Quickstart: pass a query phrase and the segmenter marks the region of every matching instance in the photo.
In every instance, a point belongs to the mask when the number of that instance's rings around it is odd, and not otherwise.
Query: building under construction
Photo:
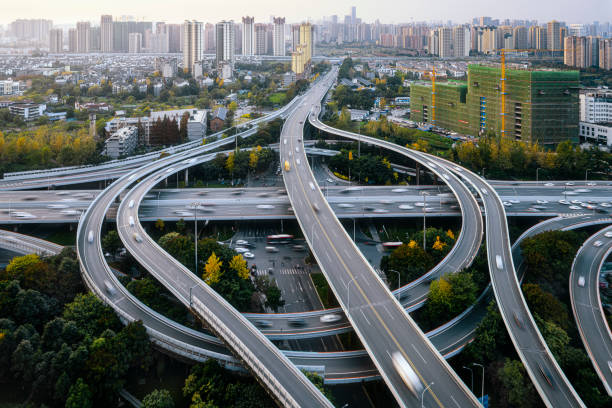
[[[439,82],[420,82],[411,84],[411,120],[418,122],[424,122],[461,133],[476,136],[491,132],[518,140],[531,141],[549,145],[556,144],[565,140],[578,141],[579,103],[579,71],[527,70],[509,69],[471,64],[468,68],[468,82],[461,81]]]

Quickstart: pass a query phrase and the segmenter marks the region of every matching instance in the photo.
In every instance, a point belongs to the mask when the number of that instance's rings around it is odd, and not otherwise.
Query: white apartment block
[[[604,144],[608,146],[608,147],[612,147],[612,124],[608,123],[597,124],[584,122],[579,122],[579,136],[589,142],[596,144]]]
[[[118,130],[114,133],[105,141],[106,155],[114,159],[128,155],[134,151],[138,143],[138,128],[135,126],[127,126],[129,127],[124,127]]]
[[[9,79],[7,80],[0,80],[0,96],[5,95],[18,95],[26,89],[21,82]]]
[[[579,96],[580,110],[580,122],[597,123],[612,123],[612,90],[589,89],[581,91]]]
[[[26,122],[35,120],[42,116],[46,109],[46,104],[22,103],[18,103],[9,106],[9,110],[11,114],[19,116]]]

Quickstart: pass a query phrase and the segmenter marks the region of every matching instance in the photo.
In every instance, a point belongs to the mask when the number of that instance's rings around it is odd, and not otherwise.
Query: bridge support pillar
[[[189,178],[188,173],[189,175],[188,170],[188,169],[185,169],[185,187],[188,187],[188,176]]]

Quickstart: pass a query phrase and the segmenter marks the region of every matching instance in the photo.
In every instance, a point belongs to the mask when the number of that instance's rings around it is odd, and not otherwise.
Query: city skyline
[[[169,8],[167,2],[149,2],[142,0],[135,0],[128,3],[115,0],[107,0],[103,5],[93,4],[72,0],[61,0],[51,3],[41,3],[34,0],[24,0],[5,7],[0,24],[7,24],[16,19],[23,18],[39,18],[52,19],[56,25],[74,24],[78,21],[99,21],[100,15],[127,16],[155,21],[180,22],[186,19],[193,19],[208,22],[232,19],[238,21],[244,15],[253,15],[256,21],[268,22],[272,16],[285,16],[288,22],[315,21],[334,15],[341,17],[350,14],[351,5],[357,7],[357,17],[367,22],[373,22],[378,19],[383,23],[409,23],[413,21],[452,21],[458,23],[468,22],[474,17],[485,15],[501,19],[517,19],[536,20],[543,22],[554,19],[567,22],[582,23],[601,20],[603,16],[612,15],[612,3],[608,0],[587,0],[588,7],[576,8],[573,0],[544,0],[536,2],[528,0],[514,0],[511,7],[496,4],[483,0],[471,0],[468,6],[449,0],[438,0],[435,10],[426,3],[413,4],[403,3],[398,4],[390,0],[374,3],[357,0],[342,0],[331,5],[327,2],[316,0],[307,4],[290,4],[277,0],[262,0],[255,3],[244,0],[235,0],[231,10],[241,10],[239,14],[224,7],[203,7],[202,3],[195,0],[180,0],[179,4]],[[312,14],[315,8],[318,14]]]

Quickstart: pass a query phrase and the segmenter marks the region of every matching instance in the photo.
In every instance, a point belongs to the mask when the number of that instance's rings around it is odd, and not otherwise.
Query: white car
[[[297,147],[296,145],[295,149],[296,153],[299,153],[300,150],[298,145]]]
[[[418,207],[424,207],[425,205],[424,203],[420,202],[415,202],[415,204],[414,205]]]
[[[353,208],[354,206],[353,204],[345,203],[342,203],[338,204],[338,207],[343,208]]]
[[[315,187],[313,183],[314,182],[310,182],[308,183],[311,190],[314,191],[315,191]]]
[[[234,249],[237,253],[242,254],[249,252],[249,249],[242,247],[235,247]]]
[[[333,183],[334,182],[331,178],[327,178],[327,182],[329,183]]]
[[[320,322],[325,323],[332,323],[341,320],[342,317],[340,315],[336,314],[327,314],[320,317]]]
[[[391,190],[393,191],[391,192],[396,193],[404,193],[408,191],[407,189],[403,188],[396,188]]]
[[[401,204],[403,205],[399,205],[398,208],[404,210],[411,210],[415,208],[414,206],[407,204]]]
[[[242,254],[244,258],[251,259],[255,257],[256,256],[252,253],[250,252],[246,252]]]
[[[554,186],[554,183],[552,183],[549,182],[544,184],[546,186],[550,186],[548,187],[553,186]]]
[[[582,201],[578,200],[572,200],[571,203],[574,204],[582,204]]]
[[[580,287],[584,287],[585,285],[585,280],[584,276],[579,276],[578,283],[578,284]]]
[[[573,191],[576,191],[574,192],[581,193],[587,193],[592,191],[589,189],[577,189]]]
[[[376,209],[372,212],[377,213],[388,213],[388,210],[379,208],[377,209]]]
[[[604,202],[599,204],[603,207],[612,207],[612,205],[609,203]]]
[[[296,158],[296,163],[297,165],[301,165],[301,160],[298,158]]]
[[[562,199],[558,201],[559,203],[565,205],[569,205],[570,203],[566,200]]]
[[[136,242],[141,243],[143,241],[141,235],[138,233],[134,233],[133,236],[133,238]]]
[[[509,202],[513,204],[519,204],[520,202],[520,200],[514,199],[510,199]]]
[[[378,203],[388,205],[390,204],[393,204],[393,201],[391,200],[383,199],[378,201],[380,202]]]
[[[570,208],[568,209],[575,210],[580,210],[581,208],[580,206],[572,205],[568,207]]]
[[[576,183],[572,182],[566,182],[565,184],[568,186],[572,186]]]
[[[603,244],[604,243],[600,240],[598,240],[594,242],[593,245],[593,246],[597,247],[601,247]]]
[[[247,245],[249,241],[240,239],[235,242],[236,245]]]
[[[589,186],[596,186],[596,183],[590,182],[586,184]]]
[[[537,204],[548,204],[548,201],[546,200],[537,200],[537,202],[536,200]]]
[[[256,206],[259,209],[264,209],[268,210],[270,209],[274,209],[275,207],[274,205],[264,204],[260,204]]]
[[[50,209],[59,209],[68,208],[68,205],[62,204],[49,204],[47,207]]]
[[[604,236],[608,238],[612,238],[612,231],[609,231],[605,233]]]
[[[508,202],[509,201],[504,201],[503,204],[504,206],[508,207],[512,206],[512,203]]]

